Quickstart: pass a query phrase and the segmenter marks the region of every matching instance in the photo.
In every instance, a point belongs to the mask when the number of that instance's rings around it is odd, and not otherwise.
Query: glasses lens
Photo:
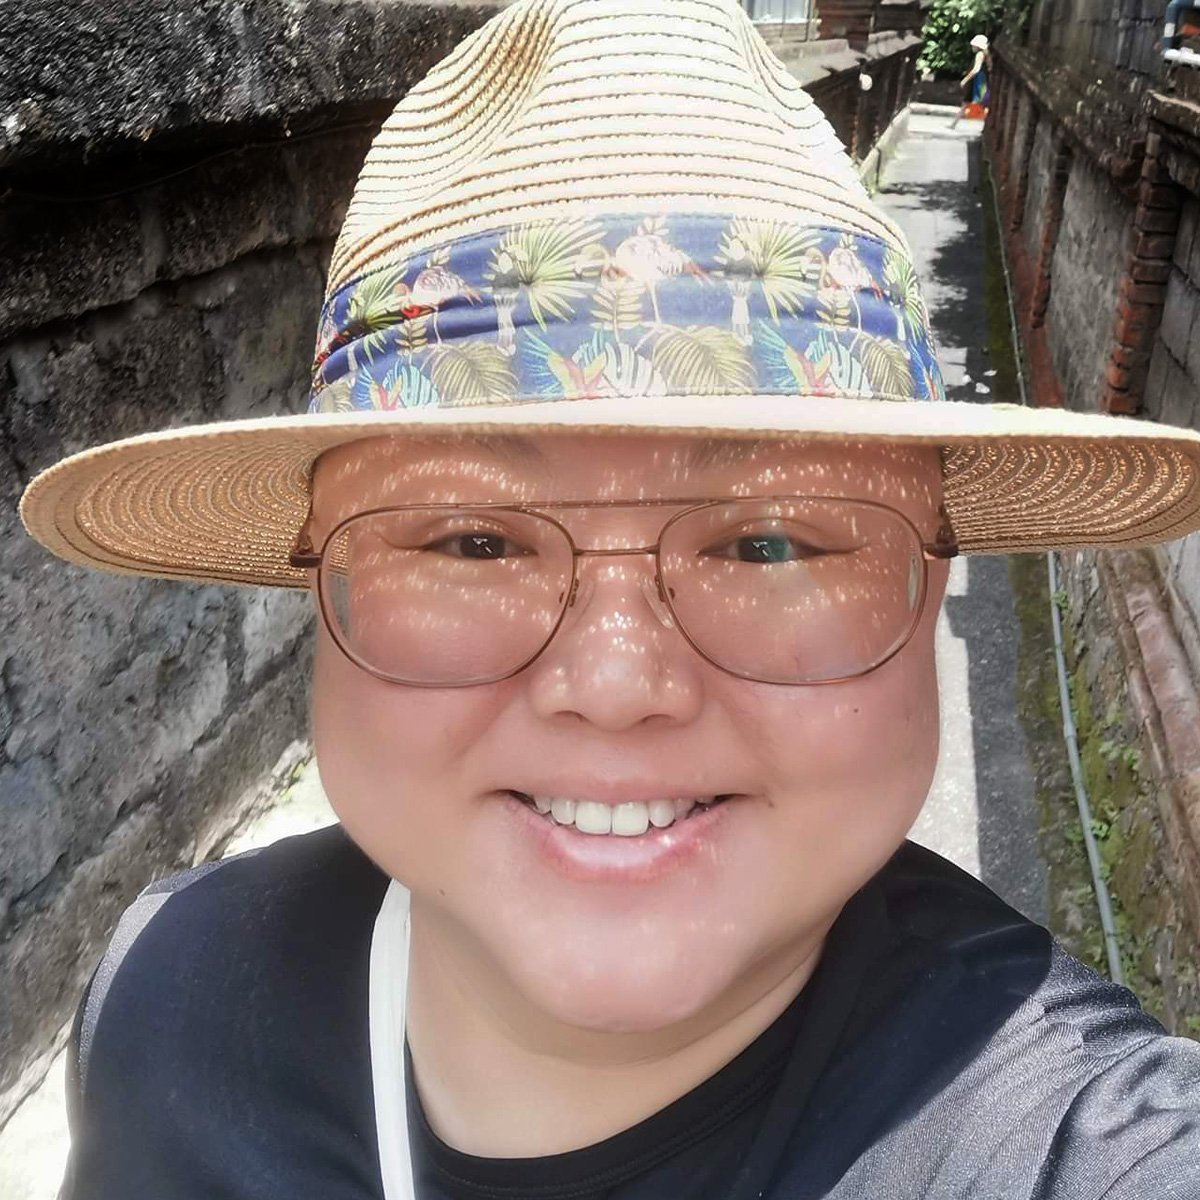
[[[572,549],[561,529],[545,519],[507,510],[434,507],[399,509],[356,517],[337,530],[323,556],[321,575],[322,605],[334,636],[353,657],[373,672],[395,681],[428,686],[453,686],[497,680],[519,669],[540,652],[556,628],[565,606],[572,573]]]
[[[911,637],[923,599],[925,577],[921,543],[912,526],[897,512],[861,502],[801,499],[793,500],[745,500],[711,505],[681,515],[664,530],[660,551],[662,577],[677,621],[698,650],[724,669],[754,680],[790,684],[823,682],[857,676],[882,663]]]

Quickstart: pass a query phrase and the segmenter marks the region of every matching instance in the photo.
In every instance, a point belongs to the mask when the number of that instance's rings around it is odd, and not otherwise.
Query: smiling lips
[[[631,801],[613,805],[587,800],[513,792],[516,797],[555,826],[570,826],[582,833],[593,835],[613,835],[621,837],[639,837],[652,828],[662,830],[684,820],[695,810],[707,811],[726,798],[722,795],[699,798],[665,798],[648,801]]]

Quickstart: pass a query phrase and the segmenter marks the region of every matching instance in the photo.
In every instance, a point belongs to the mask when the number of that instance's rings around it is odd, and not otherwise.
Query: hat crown
[[[331,262],[329,294],[363,272],[403,260],[412,250],[500,226],[509,220],[620,212],[722,212],[837,226],[903,245],[902,237],[871,203],[833,129],[764,42],[735,0],[519,0],[463,42],[402,100],[381,130],[368,155]]]

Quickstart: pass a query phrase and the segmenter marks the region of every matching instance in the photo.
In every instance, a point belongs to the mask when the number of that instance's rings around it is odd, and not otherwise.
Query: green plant
[[[962,77],[969,70],[974,59],[974,53],[969,44],[972,37],[981,33],[990,37],[995,33],[1004,15],[1006,0],[933,0],[923,31],[924,45],[918,64],[919,70]]]

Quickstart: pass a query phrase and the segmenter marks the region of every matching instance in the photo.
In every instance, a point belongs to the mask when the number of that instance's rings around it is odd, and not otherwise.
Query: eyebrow
[[[722,438],[702,438],[688,452],[685,462],[689,470],[707,467],[733,465],[750,457],[769,446],[777,443],[759,438]],[[549,460],[532,439],[522,435],[472,435],[471,442],[497,457],[519,466],[546,466]]]
[[[544,466],[547,462],[547,458],[531,439],[517,435],[473,435],[470,441],[493,455],[516,465],[527,466],[533,465]]]
[[[687,468],[696,469],[707,467],[733,465],[753,456],[771,444],[775,444],[759,438],[748,439],[730,438],[705,438],[699,442],[689,451],[686,461]]]

